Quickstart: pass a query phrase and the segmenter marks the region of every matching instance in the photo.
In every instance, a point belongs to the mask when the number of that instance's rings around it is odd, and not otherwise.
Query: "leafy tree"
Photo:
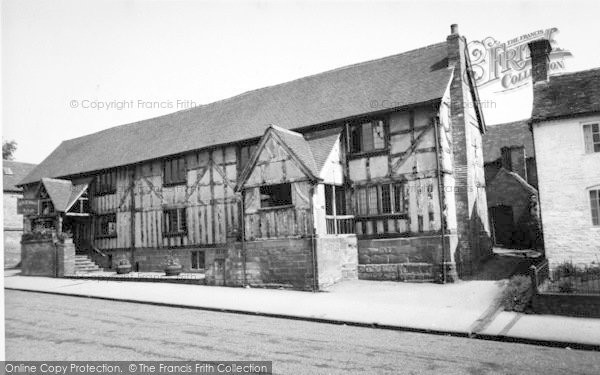
[[[17,147],[17,142],[13,140],[9,140],[11,141],[3,141],[2,148],[2,154],[3,160],[13,160],[14,158],[14,152],[16,151]]]

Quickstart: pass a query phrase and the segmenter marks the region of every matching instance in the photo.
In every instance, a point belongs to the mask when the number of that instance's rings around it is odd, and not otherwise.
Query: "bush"
[[[572,293],[574,290],[574,286],[571,280],[561,280],[558,284],[558,288],[560,292],[565,293]]]
[[[520,275],[514,275],[510,280],[503,293],[502,300],[505,311],[512,311],[523,312],[528,308],[531,302],[533,293],[531,285],[531,281],[528,276]]]
[[[579,271],[577,265],[576,267],[573,263],[566,261],[556,266],[555,270],[554,270],[557,275],[562,276],[575,276],[578,272]]]

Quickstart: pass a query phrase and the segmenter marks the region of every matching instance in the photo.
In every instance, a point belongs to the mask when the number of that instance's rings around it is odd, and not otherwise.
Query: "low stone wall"
[[[442,258],[442,244],[439,234],[430,236],[393,238],[387,239],[358,239],[358,275],[359,279],[376,280],[421,281],[439,281],[443,278],[442,259],[445,259],[446,275],[446,281],[451,282],[457,280],[455,264],[451,261],[450,251],[456,247],[457,240],[456,235],[448,235],[444,236],[446,253]]]
[[[65,275],[74,273],[75,261],[75,249],[71,240],[66,240],[64,243],[60,242],[56,242],[52,239],[41,239],[37,240],[32,240],[22,241],[21,245],[21,274],[27,276],[36,276],[61,277]]]
[[[600,295],[582,294],[552,293],[534,293],[532,301],[532,307],[535,312],[541,314],[547,314],[594,318],[600,318]]]
[[[245,242],[246,256],[246,283],[252,286],[283,287],[304,290],[313,290],[315,285],[312,252],[313,247],[312,240],[307,238],[297,239],[280,239]]]
[[[317,251],[318,284],[320,289],[330,286],[344,280],[354,280],[358,278],[358,265],[357,238],[353,235],[345,235],[341,236],[329,236],[316,238],[315,243]]]
[[[23,231],[21,230],[8,230],[4,229],[4,268],[13,268],[18,267],[21,261],[21,246],[20,242]]]

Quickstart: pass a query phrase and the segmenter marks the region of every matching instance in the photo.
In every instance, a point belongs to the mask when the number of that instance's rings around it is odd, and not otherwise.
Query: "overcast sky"
[[[460,32],[470,41],[491,37],[503,42],[537,30],[555,27],[561,31],[554,36],[560,47],[569,50],[574,56],[565,60],[567,72],[600,67],[600,44],[597,40],[599,1],[526,1],[470,2],[466,1],[362,2],[281,2],[118,1],[9,0],[2,2],[2,138],[18,141],[16,160],[39,163],[62,141],[111,127],[183,109],[192,103],[201,104],[225,98],[250,90],[287,81],[342,66],[398,53],[446,40],[451,23],[458,23]],[[521,89],[500,93],[485,87],[480,90],[483,101],[493,100],[495,104],[484,108],[487,123],[491,124],[527,118],[531,110],[531,85]],[[110,109],[89,108],[95,103],[113,103]],[[124,102],[134,103],[119,109],[115,108]]]

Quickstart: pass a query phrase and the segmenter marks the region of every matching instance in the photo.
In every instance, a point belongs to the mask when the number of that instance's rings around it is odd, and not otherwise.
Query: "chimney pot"
[[[451,24],[451,35],[458,35],[459,31],[458,33],[458,24]]]

